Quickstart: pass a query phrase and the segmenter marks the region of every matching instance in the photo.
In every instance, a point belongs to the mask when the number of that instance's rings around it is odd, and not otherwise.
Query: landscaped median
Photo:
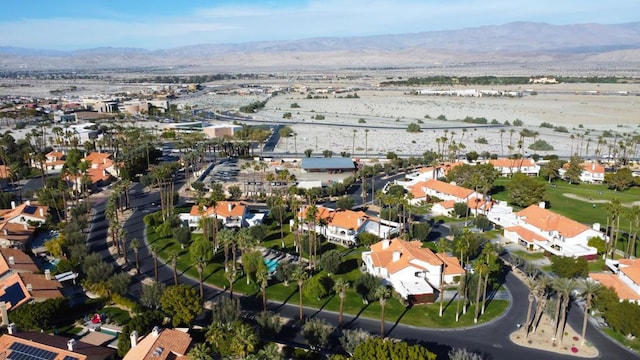
[[[466,314],[461,314],[458,322],[456,322],[456,300],[445,300],[443,317],[439,316],[440,303],[406,307],[401,299],[393,298],[387,301],[385,308],[385,321],[394,322],[398,321],[403,324],[431,328],[452,328],[473,326],[474,306],[468,306]],[[159,237],[153,226],[146,226],[147,242],[158,250],[158,257],[171,267],[170,254],[178,254],[177,265],[178,273],[183,273],[197,280],[200,276],[190,256],[187,245],[184,250],[179,243],[170,236]],[[322,252],[333,248],[341,252],[342,256],[341,270],[330,276],[324,271],[317,271],[305,284],[315,277],[327,277],[334,282],[340,277],[352,283],[360,276],[361,272],[358,266],[363,248],[349,249],[338,247],[332,244],[323,243]],[[344,302],[344,314],[346,315],[380,319],[381,309],[379,301],[373,300],[366,303],[352,286],[347,290]],[[229,289],[229,283],[225,276],[223,251],[221,247],[204,269],[202,277],[205,283],[223,289]],[[298,287],[296,281],[289,281],[288,286],[272,277],[267,288],[268,300],[299,305]],[[339,296],[330,291],[328,295],[320,299],[305,293],[303,284],[303,306],[328,311],[339,312],[340,304]],[[240,269],[233,288],[234,293],[240,293],[261,299],[261,287],[252,280],[248,285],[246,276]],[[508,308],[509,300],[488,300],[485,313],[479,317],[479,323],[485,323],[501,315]],[[259,245],[268,247],[281,243],[279,226],[270,228],[265,239],[272,239]],[[289,233],[285,238],[285,243],[292,246],[292,238]],[[192,242],[197,241],[201,234],[192,234]]]

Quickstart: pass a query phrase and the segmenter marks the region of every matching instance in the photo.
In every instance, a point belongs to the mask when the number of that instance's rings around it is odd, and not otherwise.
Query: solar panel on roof
[[[0,301],[8,302],[13,306],[14,306],[24,299],[26,295],[23,291],[22,288],[18,282],[17,282],[5,288],[5,294],[0,297]]]
[[[9,360],[53,360],[57,355],[56,353],[25,344],[14,342],[9,348],[11,351],[7,358]]]
[[[32,206],[26,206],[23,211],[23,213],[30,214],[34,214],[36,212],[37,208],[38,207]]]

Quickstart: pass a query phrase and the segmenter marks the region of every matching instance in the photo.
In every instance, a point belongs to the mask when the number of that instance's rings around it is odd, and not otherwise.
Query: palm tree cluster
[[[606,204],[606,210],[607,214],[606,221],[605,234],[607,239],[605,254],[613,260],[619,251],[618,244],[620,240],[621,220],[625,217],[628,222],[629,230],[627,234],[627,243],[622,252],[623,258],[629,258],[636,255],[636,243],[640,229],[640,206],[637,205],[627,208],[622,205],[618,198],[616,198]]]

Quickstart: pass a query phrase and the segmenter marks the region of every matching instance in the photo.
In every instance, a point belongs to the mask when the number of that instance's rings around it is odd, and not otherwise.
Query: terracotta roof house
[[[51,151],[45,155],[46,159],[45,165],[48,170],[50,170],[61,169],[65,163],[65,160],[66,156],[62,152],[56,151]]]
[[[12,209],[0,209],[0,247],[10,247],[25,248],[27,244],[31,239],[36,226],[46,222],[48,215],[49,208],[46,206],[34,204],[28,201],[24,203],[16,206],[15,202],[11,202]]]
[[[92,152],[85,156],[82,160],[90,164],[86,172],[86,174],[89,178],[94,186],[101,186],[107,183],[112,177],[117,177],[117,172],[110,154],[104,153]],[[80,174],[70,174],[66,176],[66,180],[74,184],[78,190],[80,189],[83,176]]]
[[[613,288],[621,301],[627,300],[640,305],[640,259],[626,259],[614,260],[608,259],[604,262],[613,273],[589,273],[590,278],[599,282],[604,286]]]
[[[602,165],[597,162],[593,161],[583,162],[580,165],[582,169],[580,176],[580,182],[585,183],[600,184],[604,182],[605,173],[605,169]],[[563,177],[569,167],[569,163],[565,163],[559,171],[560,176]]]
[[[591,260],[596,258],[598,252],[595,248],[588,246],[588,240],[593,237],[605,238],[599,230],[599,224],[594,224],[593,228],[553,212],[537,205],[532,205],[514,214],[515,222],[504,228],[504,237],[512,242],[522,244],[528,251],[543,251],[557,256],[584,257]]]
[[[138,338],[138,333],[134,330],[131,334],[131,348],[124,357],[123,360],[187,360],[186,353],[192,341],[190,335],[185,332],[173,329],[161,329],[155,326],[151,333],[142,338]]]
[[[416,183],[408,189],[414,198],[409,201],[413,204],[417,204],[424,201],[428,201],[432,196],[440,199],[443,201],[450,201],[467,203],[471,199],[482,198],[482,194],[478,193],[473,190],[438,180],[432,179],[426,181]]]
[[[457,258],[444,254],[437,254],[427,248],[423,248],[421,241],[407,241],[397,238],[391,240],[385,239],[371,246],[370,250],[361,254],[368,273],[381,278],[393,286],[395,291],[412,303],[418,303],[433,302],[436,298],[434,289],[438,289],[442,281],[449,284],[458,282],[464,271]]]
[[[8,310],[12,310],[24,304],[32,301],[39,302],[50,299],[63,297],[62,290],[62,285],[53,277],[48,272],[44,275],[40,274],[26,273],[16,273],[3,277],[0,281],[0,302],[5,302]]]
[[[500,158],[498,159],[490,159],[489,162],[495,169],[499,171],[501,176],[511,176],[516,173],[522,173],[531,176],[538,176],[540,171],[540,166],[535,163],[532,159],[524,158],[518,159]]]
[[[8,328],[10,333],[0,337],[0,354],[4,355],[3,359],[9,359],[40,360],[44,359],[51,360],[110,360],[115,359],[116,351],[105,347],[96,346],[85,343],[81,341],[60,336],[37,332],[18,332],[14,324],[10,324]]]
[[[218,201],[215,207],[202,207],[202,215],[198,205],[193,205],[189,213],[180,214],[180,219],[192,229],[198,228],[200,220],[203,215],[206,217],[215,217],[222,221],[223,226],[230,228],[235,228],[248,227],[249,223],[248,220],[250,216],[249,208],[246,202],[238,201]]]
[[[370,216],[361,211],[346,210],[340,209],[335,210],[324,206],[316,206],[317,212],[315,218],[315,232],[323,236],[329,241],[345,246],[353,246],[357,244],[358,233],[368,232],[376,235],[382,238],[386,238],[397,232],[399,225],[398,223]],[[311,226],[306,220],[309,206],[304,206],[296,215],[299,221],[299,229],[303,231],[309,231]],[[294,222],[292,219],[289,224],[294,228]]]
[[[31,257],[20,249],[10,248],[0,248],[0,278],[8,274],[23,272],[33,273],[39,271],[39,270]]]

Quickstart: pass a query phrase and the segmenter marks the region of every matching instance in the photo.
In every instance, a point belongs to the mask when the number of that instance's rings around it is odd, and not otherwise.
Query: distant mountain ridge
[[[594,24],[552,25],[543,23],[523,22],[455,30],[356,37],[324,37],[285,41],[267,41],[232,44],[204,44],[157,50],[110,47],[65,51],[11,47],[0,47],[0,66],[5,69],[53,69],[76,68],[81,69],[123,67],[180,66],[235,68],[294,68],[299,67],[314,68],[365,66],[410,66],[431,65],[458,59],[475,61],[536,63],[547,61],[590,61],[594,55],[598,55],[599,62],[630,61],[629,51],[640,51],[640,22],[620,24]],[[485,55],[480,59],[476,59],[479,55]]]

